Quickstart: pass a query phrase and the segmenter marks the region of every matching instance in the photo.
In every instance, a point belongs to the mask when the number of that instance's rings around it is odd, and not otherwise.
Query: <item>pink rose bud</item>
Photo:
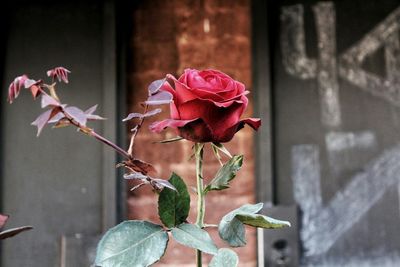
[[[8,94],[8,102],[11,104],[18,96],[21,90],[24,86],[25,81],[28,79],[27,75],[21,75],[23,76],[16,77],[13,82],[9,85]]]
[[[181,137],[196,142],[212,142],[216,143],[227,142],[233,138],[234,134],[247,124],[256,130],[261,126],[261,119],[255,118],[239,119],[248,106],[248,99],[246,96],[249,92],[242,83],[236,81],[224,73],[217,70],[206,70],[200,71],[193,69],[186,69],[184,73],[179,79],[169,76],[174,82],[174,88],[166,81],[160,90],[167,91],[173,95],[173,100],[170,105],[171,118],[163,121],[153,123],[149,128],[155,132],[160,132],[167,127],[175,128]]]
[[[70,73],[71,72],[67,69],[63,67],[57,67],[53,69],[47,71],[47,76],[51,77],[54,81],[57,78],[59,82],[64,81],[62,82],[68,83],[68,73]]]

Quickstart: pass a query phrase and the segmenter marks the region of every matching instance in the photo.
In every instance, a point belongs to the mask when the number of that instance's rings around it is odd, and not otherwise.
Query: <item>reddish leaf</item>
[[[149,94],[149,96],[156,94],[160,89],[166,81],[166,78],[158,80],[156,80],[151,83],[148,88]]]
[[[42,130],[49,120],[54,117],[54,116],[60,112],[60,107],[55,107],[55,108],[48,110],[43,113],[37,117],[37,119],[33,122],[30,124],[36,126],[38,129],[37,136],[39,136]]]
[[[23,227],[14,228],[10,229],[0,232],[0,240],[3,239],[9,238],[18,234],[25,231],[33,229],[33,227],[31,226],[21,226]]]
[[[6,215],[0,214],[0,230],[3,228],[7,221],[9,217],[10,216]]]
[[[71,73],[70,71],[63,67],[57,67],[53,69],[47,71],[47,76],[52,77],[53,80],[58,79],[59,82],[64,81],[62,82],[68,83],[68,74]]]
[[[44,94],[43,96],[42,94],[41,103],[41,107],[44,108],[48,106],[52,106],[56,107],[60,106],[60,103],[56,100],[53,98],[49,96]]]
[[[25,81],[28,79],[27,75],[21,75],[23,76],[16,77],[13,82],[9,85],[8,92],[8,99],[7,99],[10,104],[17,98],[21,90],[24,85]]]
[[[146,175],[149,173],[157,173],[157,172],[153,165],[150,164],[146,162],[142,161],[138,159],[134,159],[126,161],[123,162],[124,166],[136,172],[142,173],[142,174]]]
[[[130,120],[134,118],[145,118],[153,116],[161,112],[162,110],[158,108],[159,109],[156,109],[149,111],[144,114],[140,113],[131,113],[125,118],[121,121],[125,121],[123,122]]]
[[[41,80],[36,81],[32,79],[27,79],[24,84],[25,88],[30,90],[34,99],[35,99],[41,94],[40,87],[40,85],[44,82]]]
[[[171,102],[173,98],[172,94],[166,91],[160,91],[155,94],[148,97],[147,101],[145,101],[145,104],[150,105],[158,105],[167,104],[171,103]]]

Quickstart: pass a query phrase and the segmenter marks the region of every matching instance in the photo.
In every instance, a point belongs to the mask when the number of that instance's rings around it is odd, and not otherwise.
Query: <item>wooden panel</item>
[[[275,182],[274,193],[277,204],[284,205],[298,204],[301,212],[301,228],[299,233],[302,244],[302,266],[397,266],[400,259],[400,237],[396,226],[399,222],[400,134],[400,37],[400,4],[399,0],[351,1],[270,1],[268,8],[268,17],[271,58],[273,149],[273,161]]]
[[[1,266],[59,266],[61,262],[61,244],[62,236],[95,236],[116,222],[115,205],[115,154],[110,150],[84,135],[77,133],[75,129],[56,129],[46,128],[39,138],[35,137],[35,129],[29,125],[41,111],[38,102],[34,103],[28,93],[24,92],[11,106],[1,102],[1,152],[2,212],[11,214],[10,226],[29,224],[34,226],[34,230],[3,242],[2,249]],[[2,89],[7,87],[12,78],[25,72],[36,78],[45,77],[46,70],[59,65],[65,66],[72,71],[69,86],[60,85],[59,93],[65,103],[72,104],[84,109],[99,103],[98,113],[108,118],[107,124],[95,123],[91,124],[95,129],[113,139],[115,138],[116,101],[115,54],[113,30],[113,11],[109,6],[104,9],[102,2],[88,1],[70,3],[62,2],[39,1],[16,5],[11,9],[7,43],[7,53],[4,64],[4,78]],[[2,90],[2,100],[6,99],[6,90]],[[103,20],[106,13],[107,21]]]

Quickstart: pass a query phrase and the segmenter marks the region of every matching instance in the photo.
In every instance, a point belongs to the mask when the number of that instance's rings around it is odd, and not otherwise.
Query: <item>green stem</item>
[[[198,196],[197,201],[197,214],[196,225],[201,228],[205,227],[204,226],[205,206],[203,178],[203,170],[202,166],[203,158],[203,150],[204,144],[199,143],[195,143],[194,150],[195,150],[196,168],[197,193]],[[197,250],[196,255],[196,257],[197,267],[201,267],[202,265],[202,254],[200,250]]]

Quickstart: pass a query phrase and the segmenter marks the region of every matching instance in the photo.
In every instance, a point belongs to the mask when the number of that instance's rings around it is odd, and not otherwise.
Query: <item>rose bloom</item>
[[[166,81],[160,90],[169,91],[173,95],[173,99],[170,105],[171,118],[161,121],[153,123],[149,128],[155,132],[160,132],[167,127],[175,128],[181,137],[196,142],[212,142],[216,143],[227,142],[231,140],[236,132],[240,130],[246,124],[257,130],[261,124],[261,120],[257,118],[253,118],[239,119],[248,106],[248,98],[245,96],[250,92],[245,89],[244,84],[234,80],[226,74],[217,70],[206,70],[200,71],[193,69],[186,69],[179,79],[169,76],[173,81],[175,89]]]

